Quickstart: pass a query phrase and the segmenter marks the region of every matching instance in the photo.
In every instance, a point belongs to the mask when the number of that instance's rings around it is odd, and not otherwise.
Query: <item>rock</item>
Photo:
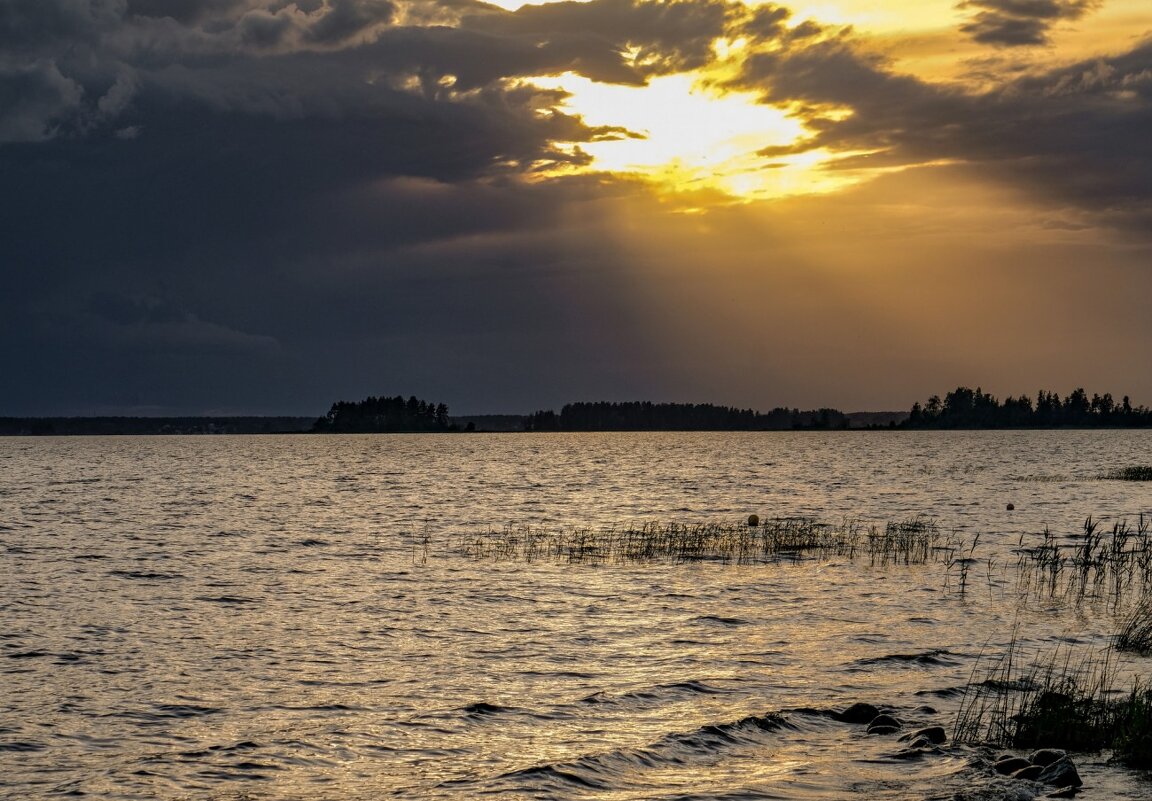
[[[1031,764],[1027,759],[1020,757],[1009,756],[1000,760],[993,764],[993,769],[998,773],[1004,775],[1012,775],[1017,771],[1031,766]]]
[[[933,726],[920,729],[902,736],[901,741],[924,739],[934,744],[944,744],[947,740],[947,736],[943,727],[939,726]]]
[[[1015,507],[1013,503],[1008,503],[1006,507],[1007,512],[1008,511],[1012,511],[1016,508]]]
[[[750,514],[747,520],[748,527],[755,527],[759,526],[760,518],[755,514]]]
[[[1042,783],[1057,787],[1080,787],[1083,783],[1074,764],[1070,758],[1063,756],[1056,761],[1042,768],[1037,780]]]
[[[1037,765],[1029,765],[1012,773],[1013,778],[1024,780],[1028,780],[1037,781],[1044,768]]]
[[[870,735],[888,735],[893,734],[899,731],[899,728],[894,726],[880,725],[870,725],[865,732]]]
[[[919,737],[910,742],[908,748],[914,750],[933,750],[933,743],[924,737]],[[905,737],[901,737],[901,741],[904,741]]]
[[[1028,758],[1031,764],[1043,766],[1047,766],[1067,756],[1067,752],[1059,749],[1040,749],[1032,753]]]
[[[864,703],[854,703],[836,716],[841,722],[865,724],[870,722],[880,714],[879,709],[870,704]]]
[[[889,755],[889,758],[901,760],[914,760],[922,758],[924,755],[924,751],[914,748],[908,748]]]
[[[895,729],[901,728],[902,724],[898,719],[886,714],[880,714],[873,718],[869,723],[868,728],[871,729],[874,727],[891,727]]]
[[[1063,799],[1074,798],[1080,791],[1080,787],[1071,786],[1052,791],[1041,798]]]

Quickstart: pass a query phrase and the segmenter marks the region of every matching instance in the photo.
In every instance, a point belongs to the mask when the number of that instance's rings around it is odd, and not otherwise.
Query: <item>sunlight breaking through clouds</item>
[[[859,181],[859,174],[828,172],[821,169],[835,156],[824,148],[769,158],[759,152],[771,148],[782,149],[806,138],[809,132],[798,118],[777,107],[758,102],[756,93],[736,91],[720,93],[705,85],[699,74],[684,73],[654,78],[644,87],[600,83],[569,73],[561,76],[533,78],[531,82],[540,87],[570,92],[563,110],[579,115],[588,126],[617,125],[630,132],[580,144],[579,149],[593,158],[591,163],[579,170],[637,175],[668,191],[717,190],[742,199],[831,191]]]

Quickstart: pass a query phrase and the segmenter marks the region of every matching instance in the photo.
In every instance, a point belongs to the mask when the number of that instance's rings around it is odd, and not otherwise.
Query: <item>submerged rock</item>
[[[880,710],[876,707],[867,703],[854,703],[843,711],[834,715],[838,720],[848,723],[857,723],[862,724],[869,723],[880,714]]]
[[[1037,779],[1042,783],[1057,787],[1081,787],[1083,783],[1072,760],[1065,755],[1045,767],[1042,767]]]
[[[998,773],[1004,775],[1014,775],[1017,771],[1031,766],[1030,761],[1022,757],[1007,756],[994,763],[992,767]]]
[[[1033,752],[1028,758],[1031,764],[1043,766],[1045,767],[1054,763],[1067,756],[1067,752],[1059,749],[1041,749]]]
[[[1030,764],[1012,773],[1013,778],[1024,780],[1037,780],[1044,769],[1043,767]]]
[[[873,718],[869,723],[866,731],[871,734],[889,734],[898,731],[902,726],[901,722],[897,719],[887,714],[880,714]]]
[[[930,726],[906,734],[901,737],[901,741],[916,741],[923,739],[933,744],[942,744],[946,742],[948,738],[945,730],[942,726]]]
[[[1063,799],[1073,798],[1080,792],[1080,788],[1075,786],[1071,786],[1052,791],[1041,798]]]

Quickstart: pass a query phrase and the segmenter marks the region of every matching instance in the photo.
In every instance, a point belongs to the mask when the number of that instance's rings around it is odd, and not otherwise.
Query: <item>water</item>
[[[1152,462],[1152,432],[853,432],[787,433],[0,439],[0,797],[284,799],[472,798],[767,799],[1030,797],[1031,791],[990,779],[982,749],[952,745],[918,760],[899,759],[900,743],[801,709],[841,709],[857,699],[891,707],[911,725],[950,724],[979,655],[1002,651],[1013,637],[1040,651],[1073,640],[1088,649],[1105,647],[1118,622],[1108,608],[1018,598],[1010,567],[1019,537],[1077,533],[1088,515],[1110,523],[1152,513],[1152,484],[1095,480],[1112,467]],[[961,593],[957,573],[943,564],[882,566],[847,557],[745,565],[707,563],[618,565],[473,560],[451,551],[455,536],[506,525],[599,526],[637,521],[737,521],[752,513],[880,523],[929,514],[949,535],[977,544],[979,562]],[[1091,798],[1152,798],[1146,779],[1086,754],[1077,758]],[[1152,662],[1132,657],[1124,669],[1152,675]]]

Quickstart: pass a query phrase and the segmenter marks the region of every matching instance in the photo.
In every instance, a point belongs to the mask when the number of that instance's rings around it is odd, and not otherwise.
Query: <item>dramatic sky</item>
[[[400,393],[448,403],[453,413],[524,412],[577,400],[677,400],[739,405],[896,409],[964,384],[1000,395],[1085,389],[1152,404],[1152,10],[1149,0],[825,0],[784,5],[726,0],[596,0],[529,5],[442,0],[0,0],[0,414],[322,413],[334,399]]]

